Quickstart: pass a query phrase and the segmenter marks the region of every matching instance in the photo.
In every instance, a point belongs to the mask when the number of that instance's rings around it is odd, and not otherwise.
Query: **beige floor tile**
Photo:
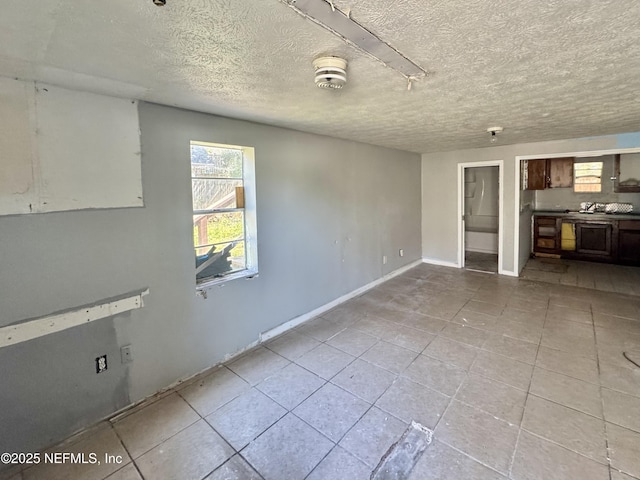
[[[530,388],[530,392],[535,395],[569,407],[602,419],[602,403],[599,386],[553,372],[539,368],[535,368]]]
[[[341,331],[346,327],[338,324],[322,316],[321,317],[317,317],[304,323],[297,328],[297,331],[310,337],[322,342],[333,336]]]
[[[502,313],[500,317],[501,319],[509,321],[520,322],[535,326],[542,327],[545,321],[545,311],[539,311],[523,310],[507,307]]]
[[[470,346],[479,347],[484,343],[489,334],[487,331],[454,323],[449,323],[440,333],[439,335],[447,338],[453,340],[470,345]]]
[[[560,336],[579,337],[588,340],[593,341],[594,337],[594,330],[593,325],[589,324],[580,323],[560,318],[548,317],[545,323],[543,333],[548,333]]]
[[[602,395],[604,406],[604,416],[606,421],[635,431],[640,433],[640,398],[604,388],[602,388]]]
[[[486,302],[474,300],[471,300],[465,304],[462,312],[471,311],[491,315],[496,317],[500,315],[504,309],[504,304],[497,305],[493,303]]]
[[[354,323],[351,327],[377,338],[383,338],[387,334],[392,333],[395,326],[395,323],[382,319],[374,315],[369,315]]]
[[[255,348],[233,361],[227,364],[228,368],[252,385],[254,385],[283,368],[291,362],[279,355],[264,347],[260,346]]]
[[[135,459],[200,419],[199,415],[177,394],[173,394],[145,408],[114,423],[114,427],[130,454]]]
[[[435,335],[411,327],[395,324],[393,329],[383,335],[383,340],[398,346],[418,353],[422,352],[427,345],[435,338]]]
[[[457,400],[470,405],[510,423],[519,426],[522,419],[527,393],[526,391],[517,389],[505,384],[482,376],[471,374],[467,378],[463,383],[455,397]]]
[[[44,458],[44,454],[51,454],[67,452],[73,454],[84,454],[84,458],[87,463],[73,462],[66,460],[61,463],[51,463],[43,461],[23,471],[23,479],[28,480],[101,480],[120,469],[131,461],[127,452],[109,422],[103,422],[73,438],[43,453],[40,458]],[[107,463],[105,455],[111,456],[115,459]]]
[[[313,394],[292,411],[293,413],[334,442],[338,442],[345,434],[360,418],[370,408],[370,404],[331,383],[325,385]]]
[[[477,348],[452,340],[438,336],[427,346],[423,353],[428,356],[459,367],[468,370],[473,363],[479,350]]]
[[[198,380],[179,390],[181,396],[202,416],[208,415],[226,403],[249,389],[250,385],[244,380],[223,366],[216,369],[210,374]]]
[[[319,341],[309,336],[301,334],[294,330],[288,332],[268,342],[265,346],[269,349],[287,359],[294,360],[319,345]]]
[[[608,467],[560,446],[533,435],[525,431],[521,431],[514,459],[510,478],[516,480],[609,480],[609,471]]]
[[[130,463],[114,473],[104,480],[143,480],[139,473],[136,467],[133,463]]]
[[[284,407],[289,410],[293,409],[324,384],[325,380],[303,368],[293,363],[269,377],[255,387]]]
[[[286,414],[287,410],[256,389],[252,389],[239,396],[204,419],[236,450],[239,451],[255,438]]]
[[[398,323],[413,328],[424,331],[431,334],[437,334],[449,323],[444,320],[419,313],[413,312],[407,316],[399,319]]]
[[[221,466],[204,479],[207,480],[262,480],[262,478],[240,455],[236,454]]]
[[[632,395],[640,397],[640,369],[622,368],[600,361],[600,376],[601,384],[605,387]]]
[[[402,375],[412,381],[426,386],[436,390],[448,396],[453,396],[456,392],[466,376],[466,372],[459,368],[424,355],[419,355],[407,368]]]
[[[640,478],[640,433],[636,432],[608,423],[607,422],[606,427],[610,458],[612,467],[630,475]]]
[[[640,320],[618,317],[612,315],[608,315],[604,313],[596,312],[594,315],[594,322],[596,327],[614,329],[618,331],[623,331],[635,334],[640,334]]]
[[[409,476],[409,480],[501,480],[506,478],[495,471],[483,465],[466,455],[435,439],[422,455]]]
[[[339,349],[353,356],[360,356],[377,342],[377,338],[354,328],[348,328],[327,340],[327,344]]]
[[[325,457],[334,446],[332,442],[294,415],[289,413],[246,448],[242,453],[243,457],[260,473],[265,480],[304,479]]]
[[[375,468],[381,460],[383,456],[394,443],[398,441],[403,434],[407,427],[407,424],[391,415],[375,407],[373,407],[359,420],[340,442],[340,446],[362,461],[371,469]]]
[[[385,411],[393,415],[406,423],[413,421],[420,423],[428,428],[433,429],[440,419],[450,401],[450,398],[434,390],[410,381],[402,377],[397,379],[394,383],[376,402],[376,406]]]
[[[452,320],[452,322],[462,325],[489,331],[493,331],[498,321],[498,317],[495,316],[462,309]]]
[[[571,297],[563,296],[551,296],[549,301],[550,307],[550,311],[556,312],[560,313],[563,310],[557,310],[557,307],[571,309],[579,311],[587,312],[591,312],[591,306],[589,302],[585,302],[583,299]]]
[[[603,344],[601,343],[609,344],[620,347],[623,350],[640,350],[640,334],[632,333],[627,330],[626,331],[615,327],[609,328],[595,327],[598,344]]]
[[[312,372],[326,380],[330,379],[356,358],[338,349],[325,344],[322,344],[317,347],[296,360],[298,365]]]
[[[636,480],[636,478],[625,474],[616,470],[617,469],[611,468],[611,480]]]
[[[522,428],[530,432],[590,458],[603,464],[607,462],[606,447],[604,436],[604,421],[569,408],[529,394],[522,423]]]
[[[509,337],[501,334],[494,333],[489,336],[481,347],[484,350],[499,354],[519,361],[533,365],[537,356],[538,345],[533,343],[527,342]]]
[[[234,454],[233,450],[204,420],[200,420],[143,455],[135,461],[145,479],[164,480],[172,480],[180,478],[190,479],[203,478],[221,465]]]
[[[339,446],[336,446],[320,463],[305,480],[318,480],[341,479],[341,478],[353,480],[369,480],[371,471],[371,468]],[[237,480],[244,480],[239,478]]]
[[[598,371],[598,366],[595,359],[589,358],[542,346],[540,346],[536,362],[536,366],[595,384],[599,384]]]
[[[387,389],[392,384],[396,377],[396,375],[390,372],[363,360],[357,359],[335,376],[331,381],[332,383],[370,403],[374,403]]]
[[[506,320],[500,317],[493,330],[493,333],[504,335],[508,337],[532,343],[539,344],[542,334],[543,329],[541,325]]]
[[[435,438],[447,444],[456,448],[503,474],[508,473],[519,430],[518,427],[498,419],[492,415],[457,401],[454,399],[435,430]]]
[[[568,308],[563,306],[559,306],[554,303],[556,297],[552,297],[547,313],[547,320],[556,319],[591,325],[592,323],[592,315],[588,303],[583,303],[585,309]]]
[[[558,333],[545,330],[541,340],[541,345],[546,347],[555,349],[578,355],[596,359],[596,353],[595,340],[582,338],[581,337]]]
[[[419,355],[418,353],[392,344],[384,341],[380,341],[363,354],[360,358],[376,365],[389,371],[397,374],[405,370],[410,363]]]
[[[522,390],[528,389],[533,369],[533,366],[515,360],[504,356],[484,351],[480,351],[477,356],[470,370],[470,371],[507,384]]]

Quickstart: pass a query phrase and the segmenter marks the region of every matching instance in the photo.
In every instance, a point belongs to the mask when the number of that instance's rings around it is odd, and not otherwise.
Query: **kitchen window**
[[[581,192],[596,193],[601,192],[602,185],[601,181],[603,166],[603,162],[599,161],[600,162],[594,162],[574,163],[574,192]]]
[[[199,287],[222,282],[232,278],[252,276],[257,273],[257,248],[256,239],[254,153],[254,148],[192,141],[190,146],[193,214],[193,233],[196,283]]]

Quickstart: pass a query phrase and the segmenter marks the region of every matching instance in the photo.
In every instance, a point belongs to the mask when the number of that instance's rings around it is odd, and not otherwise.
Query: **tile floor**
[[[582,287],[602,291],[621,293],[640,296],[640,267],[608,264],[601,263],[549,258],[532,258],[527,263],[521,274],[521,278],[548,283]]]
[[[632,296],[422,265],[257,348],[76,437],[53,449],[59,451],[122,455],[123,463],[92,465],[39,465],[15,473],[11,480],[94,479],[98,480],[181,479],[350,480],[367,479],[384,454],[414,420],[434,430],[433,440],[412,471],[411,480],[505,479],[522,480],[628,480],[640,478],[640,370],[622,356],[623,351],[640,363],[640,299]]]
[[[465,251],[465,269],[493,273],[498,273],[498,254],[485,253],[469,251]]]

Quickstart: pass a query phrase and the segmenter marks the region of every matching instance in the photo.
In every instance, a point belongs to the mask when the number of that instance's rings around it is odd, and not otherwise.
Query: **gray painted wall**
[[[120,408],[214,364],[258,339],[260,333],[316,308],[420,258],[420,155],[150,104],[140,104],[144,208],[0,217],[0,326],[149,287],[145,308],[0,350],[0,451],[29,451],[46,446]],[[192,235],[189,140],[253,146],[256,154],[259,278],[235,280],[209,290],[207,299],[196,295]],[[119,346],[131,343],[134,362],[125,366],[119,363]],[[109,371],[95,375],[94,357],[109,354]],[[388,255],[388,264],[382,265],[382,255]],[[397,256],[401,247],[405,257]]]
[[[504,211],[502,269],[513,272],[522,267],[521,263],[528,255],[530,242],[521,226],[519,238],[514,238],[515,218],[521,213],[515,204],[516,186],[516,155],[539,155],[640,147],[640,132],[607,136],[500,146],[435,153],[423,154],[422,159],[422,253],[424,259],[451,264],[457,264],[457,230],[458,220],[457,175],[458,163],[498,160],[504,160],[504,194],[505,198]],[[518,259],[514,258],[517,245]],[[524,222],[528,217],[525,211]]]

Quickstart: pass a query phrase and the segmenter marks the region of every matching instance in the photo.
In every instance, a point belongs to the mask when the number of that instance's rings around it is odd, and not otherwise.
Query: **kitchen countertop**
[[[534,216],[551,216],[589,220],[640,220],[640,213],[617,214],[615,213],[581,213],[577,211],[557,210],[536,210],[532,212]]]

